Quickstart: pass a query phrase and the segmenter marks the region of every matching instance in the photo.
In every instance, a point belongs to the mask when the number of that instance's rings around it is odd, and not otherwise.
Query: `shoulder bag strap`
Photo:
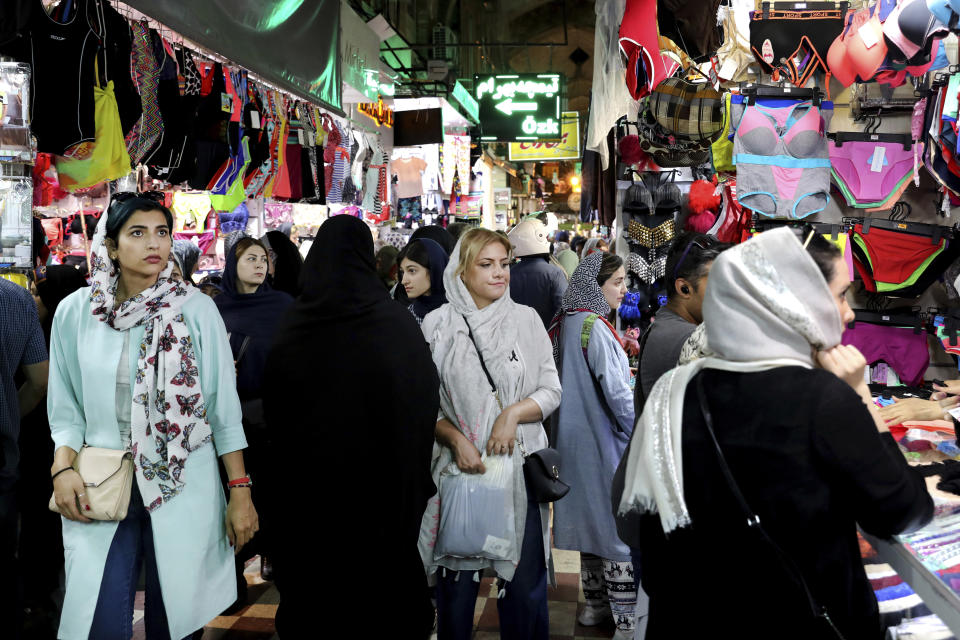
[[[236,364],[238,365],[242,359],[252,339],[251,336],[245,336],[242,343],[236,360]]]
[[[612,421],[618,432],[624,432],[606,399],[603,389],[598,380],[589,362],[588,354],[589,342],[594,325],[600,316],[596,314],[592,314],[585,318],[581,331],[581,349],[585,362],[586,367],[596,392],[603,408],[608,417]]]
[[[760,523],[760,519],[749,506],[726,461],[714,431],[712,417],[707,402],[702,375],[698,375],[696,379],[698,398],[705,425],[715,450],[721,471],[743,514],[746,518],[748,527],[756,531],[763,540],[769,544],[789,573],[793,574],[803,591],[809,607],[814,618],[823,620],[833,632],[838,640],[844,640],[844,637],[834,624],[825,608],[817,604],[799,568],[789,555],[780,548],[766,532]]]

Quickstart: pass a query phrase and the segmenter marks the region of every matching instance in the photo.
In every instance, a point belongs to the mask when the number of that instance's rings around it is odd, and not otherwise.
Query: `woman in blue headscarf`
[[[443,274],[450,257],[440,244],[425,237],[410,241],[398,255],[397,262],[400,268],[400,283],[404,290],[409,303],[408,308],[421,324],[426,315],[447,302],[443,281]]]

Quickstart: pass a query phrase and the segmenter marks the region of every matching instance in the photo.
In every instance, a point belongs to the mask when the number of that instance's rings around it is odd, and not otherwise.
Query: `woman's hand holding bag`
[[[63,516],[70,520],[81,522],[90,522],[93,521],[83,515],[81,509],[89,511],[90,507],[86,500],[84,483],[79,473],[71,468],[60,473],[53,479],[55,502]]]

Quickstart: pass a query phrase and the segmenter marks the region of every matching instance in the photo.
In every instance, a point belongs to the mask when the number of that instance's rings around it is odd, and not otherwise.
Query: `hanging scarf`
[[[179,494],[185,486],[188,455],[211,442],[212,432],[206,417],[205,403],[200,386],[195,347],[181,310],[192,295],[204,295],[198,290],[171,279],[172,261],[167,265],[154,285],[115,307],[119,274],[109,257],[105,244],[107,220],[98,223],[93,242],[90,302],[92,315],[118,332],[144,325],[145,333],[138,350],[131,416],[132,449],[137,483],[147,509],[153,511]]]
[[[742,373],[763,371],[786,366],[813,368],[813,351],[833,347],[840,343],[842,324],[835,301],[819,269],[790,229],[780,228],[763,233],[721,254],[713,265],[703,307],[705,344],[701,341],[691,349],[705,355],[673,370],[659,379],[652,389],[636,428],[627,463],[624,489],[618,510],[620,514],[636,511],[659,513],[663,530],[667,533],[691,523],[684,496],[683,484],[682,429],[684,401],[688,384],[702,370],[707,368]]]
[[[597,281],[602,264],[604,252],[594,252],[584,258],[579,264],[570,279],[569,285],[563,297],[559,313],[554,317],[548,330],[548,334],[552,344],[555,361],[560,371],[561,335],[564,317],[580,312],[590,312],[596,314],[612,331],[618,342],[622,343],[615,329],[606,318],[611,309]]]

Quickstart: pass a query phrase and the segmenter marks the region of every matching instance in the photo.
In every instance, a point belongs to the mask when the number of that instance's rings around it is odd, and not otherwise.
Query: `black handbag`
[[[570,491],[570,486],[560,480],[561,456],[555,449],[547,447],[530,454],[524,450],[521,436],[518,440],[518,446],[524,458],[523,470],[527,488],[532,495],[535,502],[540,503],[554,502],[564,497]],[[483,371],[487,379],[499,408],[503,409],[494,381],[486,366],[482,355],[472,333],[469,323],[464,315],[464,320],[468,330],[468,334],[475,347]]]
[[[830,617],[825,607],[817,603],[812,594],[800,569],[790,556],[778,546],[761,526],[760,519],[749,506],[726,461],[714,431],[712,416],[709,410],[702,376],[698,376],[696,380],[699,402],[705,425],[716,452],[721,471],[747,522],[747,528],[755,534],[761,544],[767,545],[778,559],[786,573],[791,574],[800,588],[806,601],[806,605],[817,628],[817,638],[845,639]]]

